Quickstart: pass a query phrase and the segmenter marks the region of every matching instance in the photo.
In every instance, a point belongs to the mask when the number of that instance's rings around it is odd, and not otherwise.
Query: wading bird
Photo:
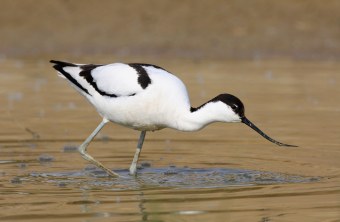
[[[247,125],[253,129],[266,139],[280,146],[295,146],[279,142],[271,138],[264,133],[245,117],[245,112],[243,103],[236,97],[230,94],[221,94],[196,108],[191,107],[188,94],[185,85],[179,78],[162,68],[151,64],[131,63],[126,64],[122,63],[116,63],[104,65],[84,64],[76,64],[67,62],[51,60],[54,65],[60,76],[68,80],[72,86],[90,102],[96,109],[103,119],[102,121],[87,139],[80,145],[78,149],[83,158],[104,170],[111,176],[116,177],[120,175],[106,167],[87,153],[87,147],[91,141],[104,126],[104,125],[110,121],[133,129],[141,131],[135,154],[129,170],[131,176],[136,174],[137,164],[144,140],[146,131],[153,131],[165,128],[170,128],[182,131],[197,131],[209,124],[215,122],[237,123],[241,122]]]

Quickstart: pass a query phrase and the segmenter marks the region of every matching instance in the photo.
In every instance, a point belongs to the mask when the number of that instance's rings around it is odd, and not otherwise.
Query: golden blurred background
[[[103,55],[128,56],[143,55],[181,57],[202,59],[206,58],[239,59],[261,59],[284,58],[303,59],[336,60],[340,59],[340,0],[290,0],[282,1],[260,0],[234,0],[230,1],[218,0],[209,1],[181,0],[133,0],[129,1],[93,0],[56,0],[52,1],[36,0],[15,1],[11,0],[1,0],[0,27],[0,55],[5,58],[12,57],[28,57],[55,54],[63,54],[75,56],[82,55]]]

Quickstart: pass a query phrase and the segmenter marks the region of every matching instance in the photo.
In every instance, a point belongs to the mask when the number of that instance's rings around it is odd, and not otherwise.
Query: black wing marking
[[[163,68],[153,65],[149,64],[137,63],[129,63],[128,65],[135,69],[137,72],[139,76],[138,78],[138,82],[144,90],[150,83],[151,85],[151,80],[147,72],[143,67],[144,66],[150,66],[155,68],[164,70]]]
[[[53,63],[59,66],[64,67],[77,67],[78,65],[71,63],[60,61],[54,60],[50,60],[50,63]]]
[[[135,65],[144,66],[148,67],[148,66],[159,69],[166,71],[168,71],[163,68],[159,66],[151,64],[143,63],[130,63],[127,65]]]
[[[68,73],[62,68],[67,67],[78,67],[76,66],[78,65],[66,62],[59,61],[53,60],[52,60],[49,62],[56,64],[52,67],[55,69],[63,75],[71,82],[87,94],[90,95],[91,95],[88,91],[87,89],[86,89],[80,84]]]
[[[118,96],[114,94],[110,94],[103,91],[99,89],[96,83],[93,79],[92,74],[91,75],[92,70],[98,67],[102,66],[103,65],[98,65],[91,64],[87,65],[82,65],[80,68],[83,70],[78,74],[83,77],[84,77],[87,82],[101,95],[116,98],[114,97],[118,97]]]

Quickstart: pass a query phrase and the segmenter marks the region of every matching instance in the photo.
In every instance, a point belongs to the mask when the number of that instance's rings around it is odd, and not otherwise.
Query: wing
[[[89,65],[85,65],[79,75],[85,78],[88,83],[96,90],[96,92],[104,96],[114,97],[127,96],[131,96],[143,91],[143,87],[138,83],[139,76],[137,71],[132,67],[126,64],[118,63],[111,64],[102,66],[97,66],[93,68]]]
[[[98,65],[88,64],[90,65],[76,64],[52,60],[51,62],[55,64],[53,67],[60,73],[62,77],[66,78],[78,91],[86,96],[92,96],[99,93],[101,96],[110,97],[132,96],[146,89],[151,84],[151,80],[147,72],[144,67],[148,64],[130,64],[116,63],[105,65]]]

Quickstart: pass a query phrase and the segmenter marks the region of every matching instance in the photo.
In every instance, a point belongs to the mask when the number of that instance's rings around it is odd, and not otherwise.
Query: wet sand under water
[[[152,58],[124,58],[125,62],[141,62],[157,64],[178,75],[187,85],[193,106],[197,106],[221,92],[227,92],[238,96],[245,104],[247,117],[266,133],[282,142],[299,145],[299,148],[282,148],[270,143],[242,124],[214,124],[197,133],[183,133],[167,129],[147,134],[140,162],[142,166],[138,178],[113,180],[90,166],[74,149],[88,136],[101,120],[94,109],[63,80],[58,77],[46,60],[0,60],[0,115],[0,221],[42,221],[46,220],[83,221],[278,221],[340,221],[340,145],[339,64],[328,62],[257,61],[198,61]],[[89,152],[107,166],[125,175],[133,156],[139,132],[109,123],[89,147]],[[105,57],[92,59],[86,58],[71,60],[76,62],[103,63],[119,60]]]

